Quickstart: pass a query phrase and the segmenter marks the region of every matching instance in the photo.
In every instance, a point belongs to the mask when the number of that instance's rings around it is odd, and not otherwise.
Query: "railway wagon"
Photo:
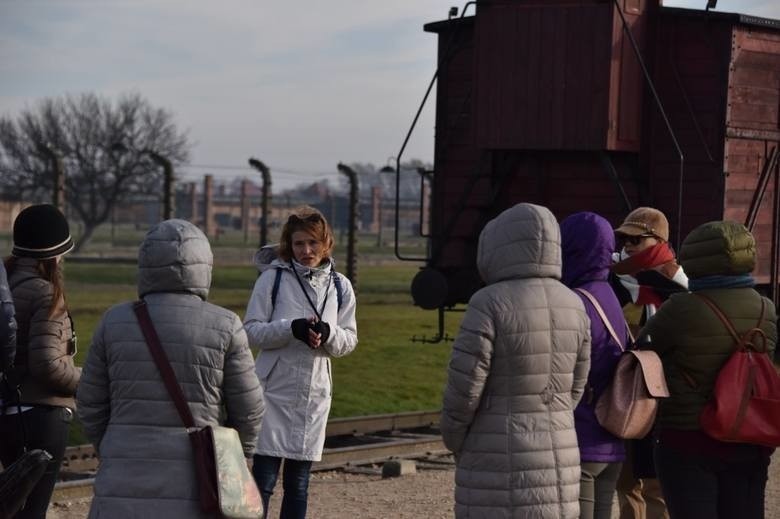
[[[439,311],[441,332],[444,311],[466,302],[481,285],[475,264],[478,235],[487,220],[520,201],[548,206],[559,219],[580,210],[596,211],[616,226],[632,208],[641,205],[655,206],[668,214],[675,248],[689,231],[706,220],[731,219],[747,223],[758,241],[757,280],[777,304],[780,203],[778,148],[780,141],[780,21],[741,14],[665,7],[657,0],[520,0],[484,1],[476,2],[475,14],[427,24],[424,29],[438,37],[438,69],[431,84],[436,86],[435,145],[427,234],[429,242],[425,265],[411,283],[415,305]]]

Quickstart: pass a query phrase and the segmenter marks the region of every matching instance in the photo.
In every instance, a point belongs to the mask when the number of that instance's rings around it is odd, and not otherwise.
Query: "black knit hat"
[[[12,252],[12,256],[32,258],[41,260],[53,258],[68,252],[73,249],[74,245],[70,234],[68,222],[62,213],[54,205],[44,204],[27,207],[21,211],[14,221],[13,232],[13,238],[14,246]]]

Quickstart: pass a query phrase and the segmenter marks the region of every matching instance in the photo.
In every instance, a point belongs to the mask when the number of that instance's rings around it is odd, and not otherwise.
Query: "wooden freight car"
[[[439,67],[436,76],[436,134],[429,221],[429,251],[424,267],[412,282],[412,294],[417,306],[442,311],[467,301],[481,285],[475,263],[478,236],[485,222],[519,201],[547,205],[559,219],[578,211],[593,210],[617,225],[633,206],[648,205],[662,209],[670,219],[673,247],[694,227],[709,220],[733,219],[751,226],[758,242],[759,260],[756,277],[777,303],[780,202],[778,148],[780,141],[780,21],[738,14],[663,7],[657,0],[519,0],[483,1],[476,2],[476,14],[425,25],[425,30],[437,35]]]

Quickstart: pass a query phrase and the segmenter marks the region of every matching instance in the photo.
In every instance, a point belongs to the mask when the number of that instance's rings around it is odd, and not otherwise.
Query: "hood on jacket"
[[[755,267],[756,257],[756,249],[754,237],[743,224],[733,221],[713,221],[698,226],[687,235],[682,244],[679,257],[680,263],[689,278],[694,279],[717,275],[737,275],[751,273]]]
[[[615,236],[611,226],[607,220],[593,212],[582,212],[571,215],[562,221],[560,225],[562,257],[562,282],[569,287],[576,287],[590,281],[607,280],[609,273],[609,268],[612,262],[612,255],[615,249]]]
[[[477,265],[481,278],[488,284],[507,279],[517,278],[548,277],[560,279],[561,271],[560,229],[555,218],[547,207],[526,203],[520,203],[504,211],[486,225],[480,234],[477,255]]]
[[[159,223],[148,232],[139,248],[138,261],[138,297],[157,292],[182,292],[195,294],[205,300],[210,287],[213,259],[209,241],[200,229],[191,223],[180,219],[171,219]]]
[[[259,273],[261,273],[272,267],[272,263],[278,258],[279,247],[278,243],[264,245],[256,251],[253,258],[253,262]]]

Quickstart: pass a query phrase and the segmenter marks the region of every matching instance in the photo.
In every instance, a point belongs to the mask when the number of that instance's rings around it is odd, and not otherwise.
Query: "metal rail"
[[[401,255],[399,246],[400,206],[400,185],[401,163],[402,158],[408,143],[430,94],[437,80],[440,68],[449,60],[453,52],[455,37],[459,31],[461,25],[457,25],[450,38],[446,53],[437,64],[437,68],[432,77],[411,124],[407,132],[399,151],[395,156],[396,162],[395,171],[396,175],[395,190],[395,218],[394,241],[394,253],[399,260],[406,261],[427,261],[428,257],[409,257]],[[462,21],[469,6],[476,5],[477,1],[467,1],[463,7],[458,19]]]
[[[376,463],[392,458],[411,458],[429,455],[443,454],[447,452],[439,435],[427,430],[423,433],[409,431],[436,427],[439,421],[440,411],[423,411],[378,415],[371,415],[329,420],[326,432],[326,444],[350,436],[354,437],[353,441],[343,441],[352,445],[325,448],[320,462],[314,463],[312,471],[331,470],[348,466]],[[82,477],[97,470],[98,460],[94,448],[90,445],[67,447],[61,470],[62,480],[55,485],[52,502],[93,496],[94,477]]]

